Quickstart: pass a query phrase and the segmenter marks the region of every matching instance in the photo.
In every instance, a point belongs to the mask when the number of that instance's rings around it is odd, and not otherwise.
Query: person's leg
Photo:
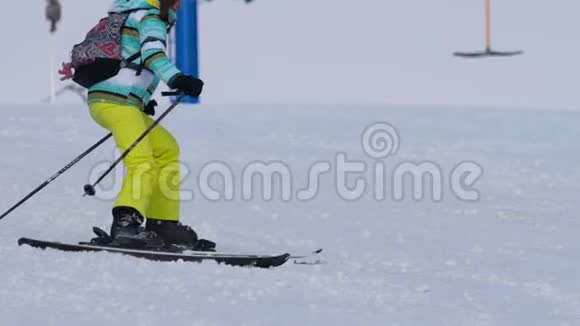
[[[152,147],[156,170],[156,179],[153,185],[149,208],[146,213],[146,218],[151,219],[169,221],[179,221],[180,215],[180,164],[179,160],[180,152],[179,146],[175,138],[163,126],[159,125],[151,131],[149,137]],[[149,117],[145,117],[145,123],[149,126],[155,122]]]
[[[211,242],[202,242],[205,246],[199,246],[197,234],[192,228],[179,222],[180,214],[180,166],[179,157],[180,153],[178,144],[174,137],[162,126],[157,126],[151,133],[149,137],[152,145],[154,158],[157,171],[157,178],[153,188],[153,192],[147,214],[147,222],[146,227],[148,231],[153,231],[168,243],[186,246],[197,250],[214,248],[216,246]],[[147,125],[151,125],[153,121],[150,117],[145,117]]]
[[[122,189],[114,205],[115,208],[133,208],[140,214],[142,218],[146,216],[150,203],[155,181],[157,177],[153,148],[149,137],[145,137],[130,153],[123,161],[127,169],[127,173],[123,182]],[[90,111],[91,115],[96,122],[106,129],[112,132],[118,149],[122,152],[128,149],[141,134],[147,129],[148,125],[145,120],[146,116],[136,108],[129,106],[125,106],[103,102],[90,104]]]

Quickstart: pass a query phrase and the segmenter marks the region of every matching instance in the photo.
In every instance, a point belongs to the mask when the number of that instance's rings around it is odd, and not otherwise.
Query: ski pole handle
[[[178,96],[182,94],[182,92],[180,91],[166,91],[161,93],[163,97],[165,97]]]

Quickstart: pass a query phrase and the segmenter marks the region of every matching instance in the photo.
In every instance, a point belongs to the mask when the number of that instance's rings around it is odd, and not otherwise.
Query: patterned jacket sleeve
[[[143,97],[143,103],[146,105],[150,102],[157,88],[160,81],[161,80],[157,77],[156,76],[154,80],[152,83],[148,88],[145,93]]]
[[[143,62],[145,68],[153,72],[157,78],[167,83],[174,77],[180,73],[179,69],[173,64],[166,54],[167,40],[167,25],[159,16],[156,12],[150,11],[143,17],[139,23],[138,28],[140,36],[141,46],[141,54]]]

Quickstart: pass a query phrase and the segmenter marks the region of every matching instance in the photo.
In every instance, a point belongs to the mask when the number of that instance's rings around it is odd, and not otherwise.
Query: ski
[[[202,251],[173,252],[158,250],[145,250],[93,244],[89,243],[70,244],[58,242],[39,240],[27,238],[22,238],[17,241],[19,245],[27,245],[34,248],[45,249],[51,249],[69,252],[106,252],[119,254],[156,261],[170,262],[175,261],[196,262],[213,261],[222,264],[234,266],[240,266],[264,268],[269,268],[281,266],[293,258],[290,254],[272,255],[256,255],[230,254]]]
[[[314,260],[311,259],[313,259],[320,255],[323,251],[323,249],[319,249],[314,251],[308,255],[299,255],[301,256],[295,255],[288,257],[294,261],[294,264],[301,265],[319,265],[324,264],[324,261],[318,259]]]
[[[288,258],[293,259],[301,259],[310,258],[318,255],[322,253],[323,251],[323,249],[319,249],[314,251],[310,254],[308,255],[299,255],[291,256]]]

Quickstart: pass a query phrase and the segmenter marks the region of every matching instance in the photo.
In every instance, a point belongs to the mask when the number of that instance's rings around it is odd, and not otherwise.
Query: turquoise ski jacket
[[[122,30],[122,48],[123,56],[126,60],[138,52],[142,55],[133,61],[134,66],[141,66],[140,72],[134,68],[122,68],[116,76],[96,84],[89,88],[88,97],[89,103],[100,102],[106,102],[134,106],[142,110],[150,100],[160,81],[168,83],[175,77],[181,73],[166,54],[168,31],[176,20],[176,13],[170,9],[168,22],[163,21],[160,16],[159,0],[116,0],[109,11],[111,13],[125,12],[130,14]]]

